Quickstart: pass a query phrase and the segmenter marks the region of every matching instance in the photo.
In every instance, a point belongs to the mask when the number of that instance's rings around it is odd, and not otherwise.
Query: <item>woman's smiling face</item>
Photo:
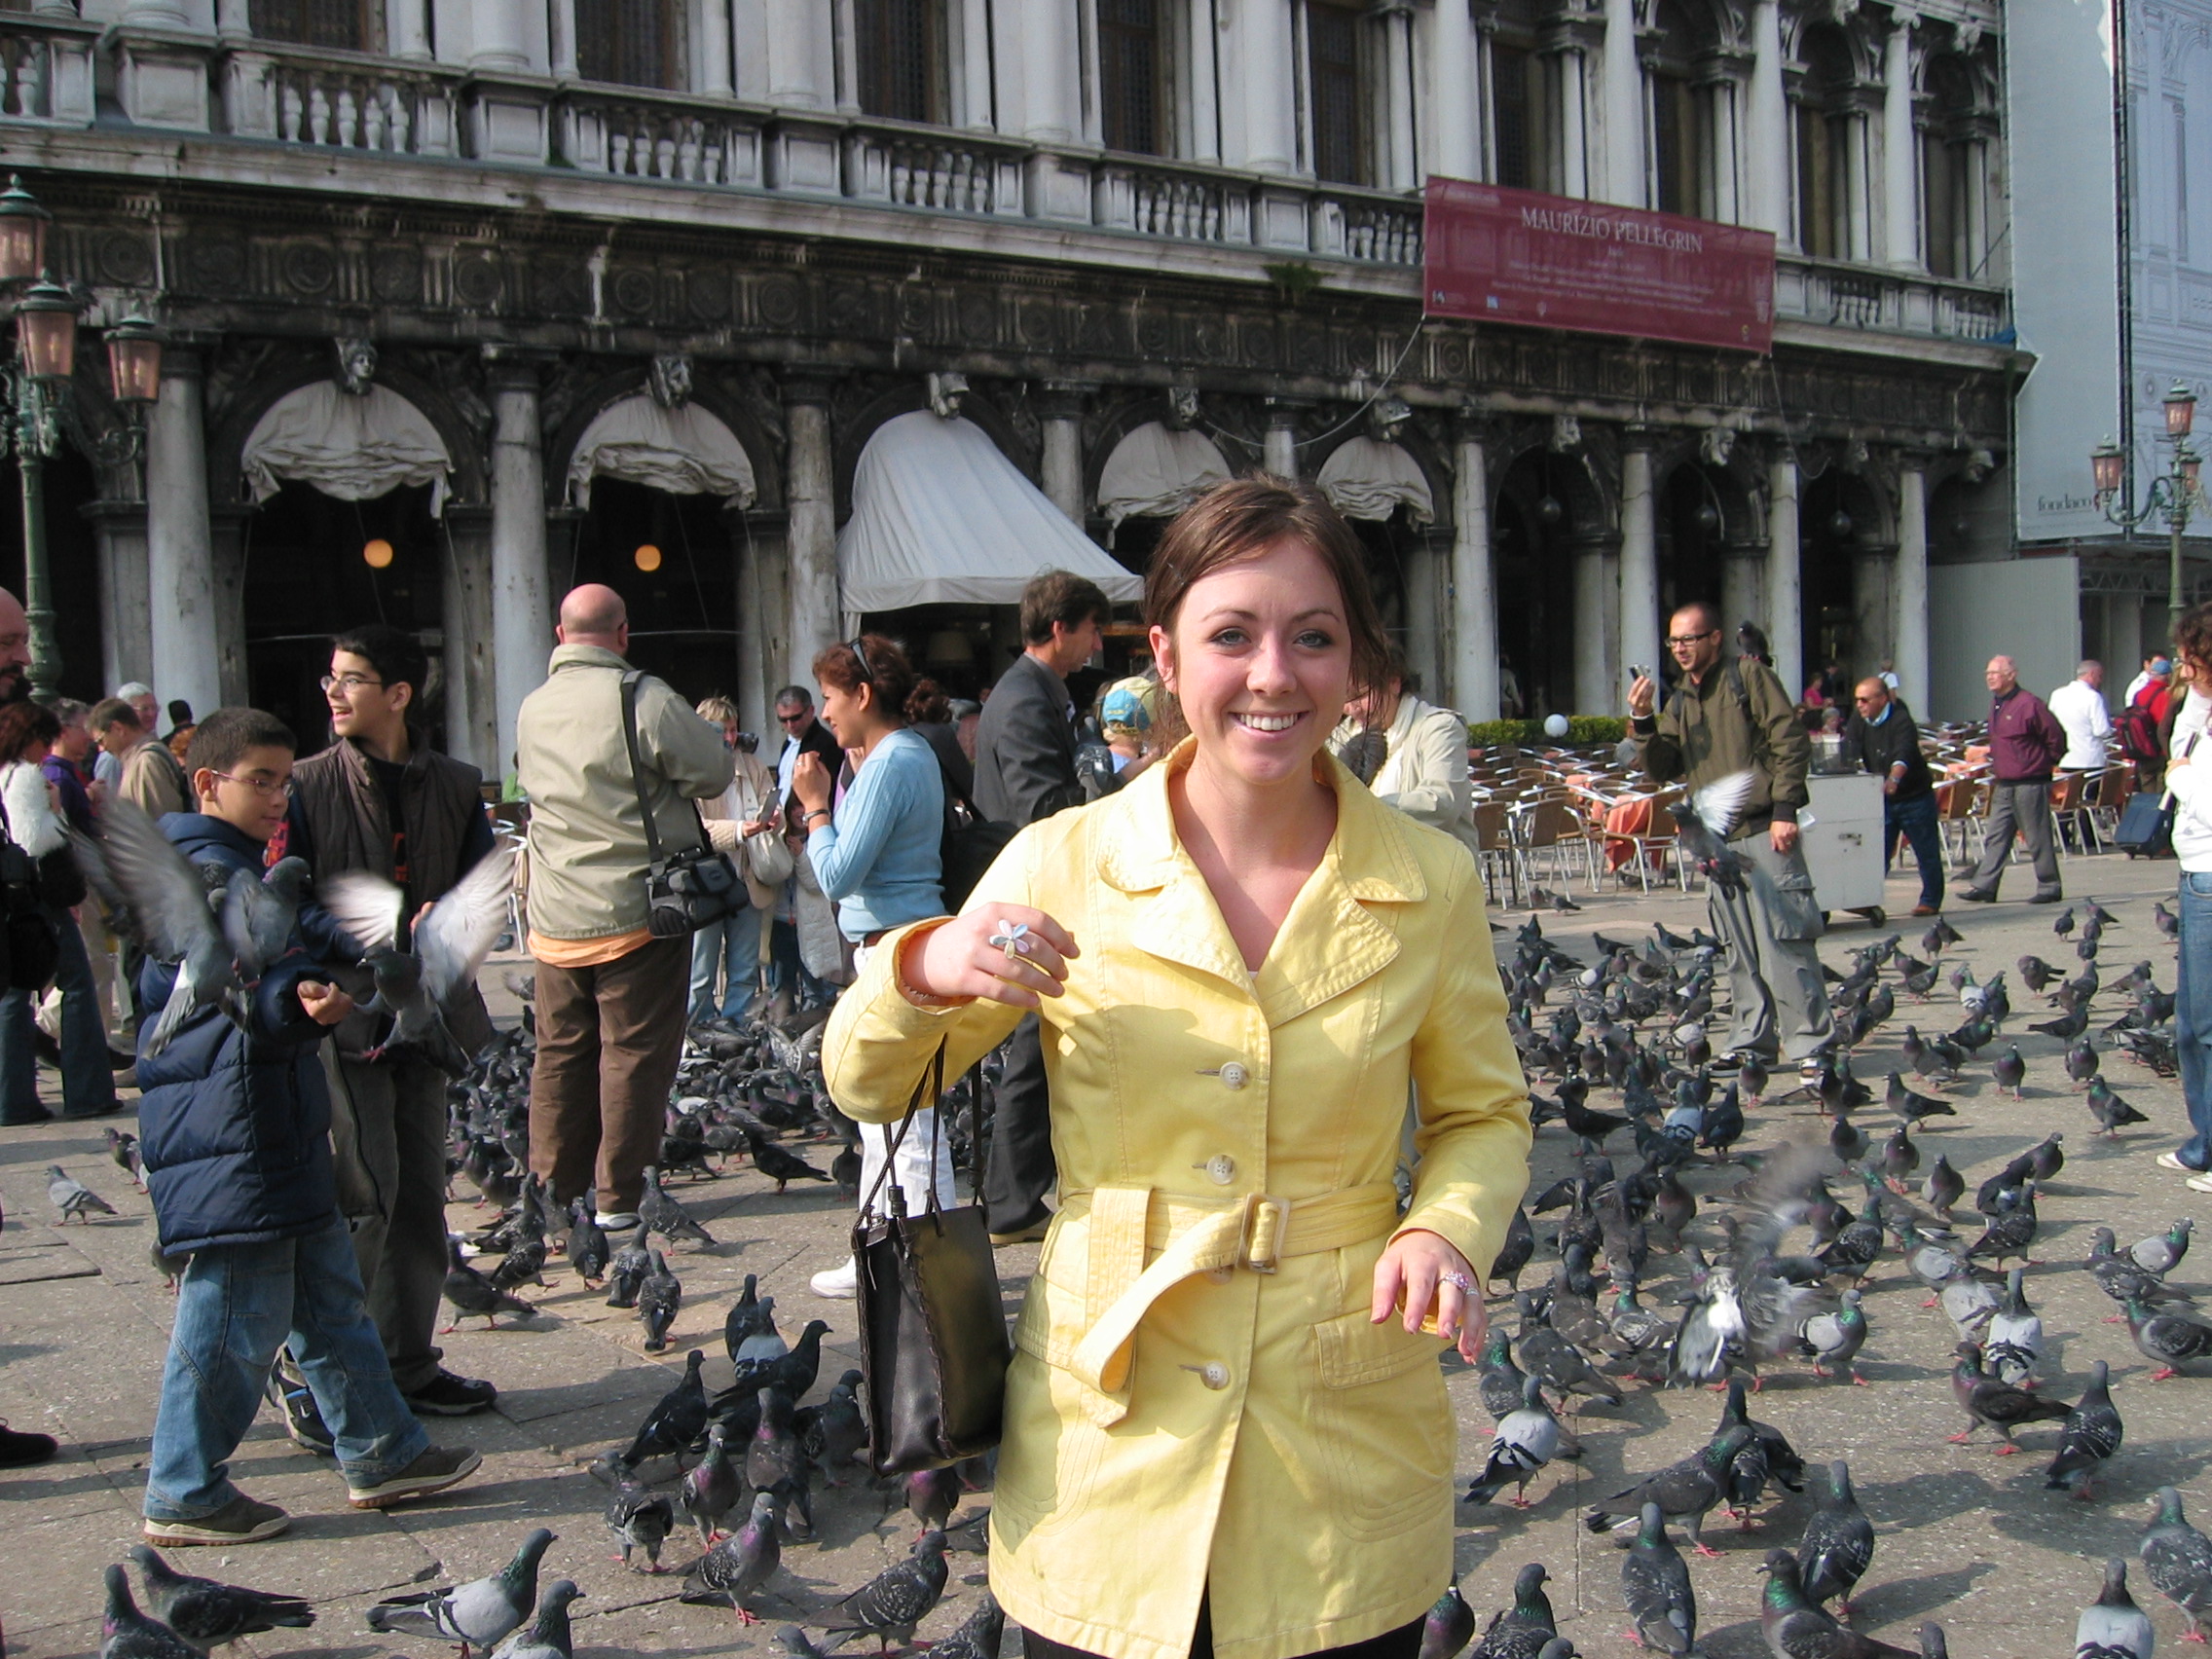
[[[1302,539],[1284,538],[1256,556],[1214,571],[1191,585],[1168,629],[1153,628],[1150,639],[1165,684],[1175,695],[1203,756],[1248,787],[1263,788],[1310,777],[1311,762],[1342,715],[1351,679],[1351,645],[1341,591],[1323,556]]]

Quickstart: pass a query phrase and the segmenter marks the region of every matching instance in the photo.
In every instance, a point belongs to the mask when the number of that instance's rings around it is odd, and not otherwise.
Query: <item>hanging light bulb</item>
[[[1555,498],[1548,494],[1538,499],[1535,505],[1535,514],[1542,523],[1549,525],[1559,523],[1565,516],[1564,505]]]
[[[1720,515],[1717,509],[1710,501],[1700,503],[1695,512],[1695,522],[1702,531],[1712,533],[1719,527]]]
[[[649,573],[657,571],[662,565],[662,554],[660,548],[654,544],[646,543],[639,546],[634,553],[634,563],[639,571]]]
[[[395,556],[394,548],[388,540],[380,537],[370,539],[364,546],[362,555],[365,563],[372,569],[383,570],[391,566]]]

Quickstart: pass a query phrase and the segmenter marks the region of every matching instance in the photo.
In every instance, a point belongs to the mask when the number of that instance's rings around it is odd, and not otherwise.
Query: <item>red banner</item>
[[[1772,345],[1776,240],[1770,233],[1518,189],[1432,177],[1426,191],[1424,313],[1764,351]]]

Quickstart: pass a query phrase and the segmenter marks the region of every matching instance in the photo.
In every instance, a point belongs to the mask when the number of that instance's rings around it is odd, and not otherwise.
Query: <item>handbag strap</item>
[[[654,819],[644,786],[636,716],[638,689],[645,676],[643,670],[630,669],[621,677],[621,710],[625,744],[645,838],[649,864],[659,864],[664,857]],[[699,846],[704,848],[712,845],[698,802],[694,799],[690,803],[699,830]]]
[[[897,1154],[912,1124],[913,1119],[926,1098],[934,1103],[941,1096],[945,1043],[941,1039],[916,1086],[908,1106],[887,1147],[883,1162],[872,1185],[861,1204],[859,1213],[865,1216],[872,1211],[876,1197],[888,1180],[894,1192],[903,1194],[897,1182],[891,1179]],[[940,1208],[934,1173],[929,1192],[929,1211],[934,1214]]]

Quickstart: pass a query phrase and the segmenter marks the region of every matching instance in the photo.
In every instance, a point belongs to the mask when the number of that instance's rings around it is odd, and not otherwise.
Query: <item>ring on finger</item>
[[[1002,949],[1009,962],[1026,955],[1025,944],[1032,932],[1026,924],[1001,918],[986,941],[993,947]]]
[[[1440,1276],[1440,1282],[1454,1287],[1460,1291],[1463,1296],[1472,1296],[1475,1292],[1476,1287],[1470,1274],[1455,1270],[1444,1272]]]

